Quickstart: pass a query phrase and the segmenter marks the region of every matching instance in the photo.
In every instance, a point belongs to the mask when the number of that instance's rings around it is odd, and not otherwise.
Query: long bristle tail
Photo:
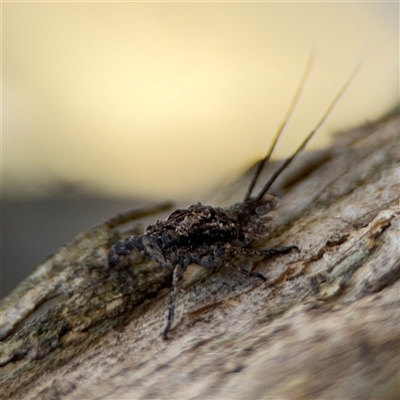
[[[325,112],[322,117],[311,132],[308,135],[295,152],[283,162],[266,183],[258,195],[255,200],[258,201],[264,196],[274,182],[282,172],[295,158],[306,146],[311,139],[326,120],[335,106],[343,95],[351,83],[361,67],[361,62],[354,70],[340,90]]]
[[[248,200],[251,196],[251,194],[258,179],[265,165],[269,160],[273,152],[278,141],[289,121],[292,115],[300,97],[303,91],[312,66],[314,57],[314,53],[311,51],[308,61],[307,65],[289,108],[281,124],[278,129],[273,141],[267,153],[263,159],[258,163],[257,168],[253,176],[246,193],[244,200]]]

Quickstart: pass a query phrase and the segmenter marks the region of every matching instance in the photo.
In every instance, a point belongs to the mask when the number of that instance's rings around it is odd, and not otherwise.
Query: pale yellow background
[[[135,195],[166,198],[198,200],[219,182],[226,182],[263,155],[291,100],[312,48],[316,54],[314,67],[300,104],[277,154],[287,155],[313,126],[359,61],[365,59],[362,70],[310,148],[327,144],[329,132],[379,117],[398,102],[399,3],[326,3],[322,2],[274,3],[74,3],[2,2],[2,147],[3,195],[44,195],[50,184],[58,180],[80,184],[104,194],[119,196]]]

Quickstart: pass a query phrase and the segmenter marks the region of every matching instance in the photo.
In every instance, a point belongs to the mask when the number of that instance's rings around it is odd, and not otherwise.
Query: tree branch
[[[266,260],[254,260],[253,269],[267,277],[267,283],[255,278],[245,278],[237,270],[228,268],[211,272],[194,266],[187,272],[178,298],[174,324],[167,342],[161,339],[168,306],[171,271],[158,267],[136,253],[114,271],[104,268],[107,250],[121,235],[118,229],[119,220],[114,219],[79,235],[45,262],[1,304],[0,332],[2,339],[0,357],[2,388],[0,396],[7,399],[102,398],[294,398],[397,398],[399,391],[399,364],[400,246],[399,117],[395,116],[336,136],[334,145],[325,151],[303,156],[293,168],[296,174],[277,181],[276,192],[284,193],[280,207],[275,213],[276,228],[266,246],[273,247],[296,245],[300,251]],[[248,180],[239,184],[243,193]],[[243,259],[243,268],[249,260]]]

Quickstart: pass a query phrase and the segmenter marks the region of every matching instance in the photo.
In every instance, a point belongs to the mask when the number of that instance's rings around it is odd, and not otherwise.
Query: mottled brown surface
[[[267,246],[297,245],[301,250],[266,261],[255,261],[254,269],[268,277],[268,282],[245,278],[238,271],[225,268],[213,274],[198,267],[189,267],[178,298],[175,321],[167,343],[160,338],[165,324],[171,273],[137,256],[109,273],[103,269],[107,247],[118,238],[118,232],[109,224],[103,224],[77,239],[40,267],[36,274],[2,303],[0,332],[5,339],[1,344],[0,357],[2,388],[0,397],[10,399],[106,399],[127,398],[232,399],[255,398],[338,399],[349,398],[394,399],[399,397],[400,333],[400,235],[399,118],[395,117],[336,136],[334,146],[317,154],[318,163],[305,154],[302,168],[293,166],[298,176],[287,178],[281,185],[285,191],[280,208],[274,212],[277,228]],[[40,302],[47,304],[48,310],[29,323],[26,319]]]

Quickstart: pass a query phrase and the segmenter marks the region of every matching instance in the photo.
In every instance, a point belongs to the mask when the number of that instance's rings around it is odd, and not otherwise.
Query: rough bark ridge
[[[337,135],[333,147],[313,155],[306,155],[292,168],[298,174],[280,181],[280,188],[284,193],[280,208],[274,212],[277,227],[267,247],[295,245],[301,250],[266,261],[256,260],[253,267],[268,278],[268,282],[246,278],[236,270],[225,268],[214,273],[194,267],[186,274],[178,299],[175,322],[167,342],[159,338],[165,323],[172,272],[158,267],[135,254],[115,270],[104,270],[106,250],[121,236],[117,228],[120,223],[150,212],[166,209],[167,205],[112,220],[81,234],[44,263],[0,305],[0,333],[1,399],[48,399],[77,398],[81,399],[210,398],[220,399],[291,398],[307,399],[322,398],[399,398],[400,335],[399,307],[400,303],[400,241],[399,116]]]

